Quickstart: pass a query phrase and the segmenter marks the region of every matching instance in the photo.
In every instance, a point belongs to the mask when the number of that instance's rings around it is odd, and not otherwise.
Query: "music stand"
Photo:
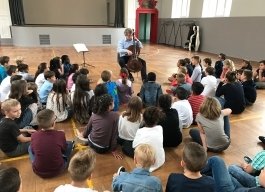
[[[96,66],[86,63],[85,58],[85,52],[89,52],[89,51],[86,46],[85,44],[81,43],[76,43],[78,44],[73,44],[73,45],[75,49],[78,53],[82,52],[83,58],[83,67],[86,67],[86,65],[89,66],[94,67]]]

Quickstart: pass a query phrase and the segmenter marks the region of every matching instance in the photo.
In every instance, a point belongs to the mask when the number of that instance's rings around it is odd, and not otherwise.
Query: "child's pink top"
[[[75,73],[73,73],[69,75],[67,82],[67,90],[71,90],[72,87],[74,83],[72,78],[74,74]]]
[[[227,72],[230,71],[228,68],[223,68],[220,78],[220,79],[224,79],[226,75]]]
[[[192,84],[192,80],[188,74],[186,74],[185,78],[185,82],[189,84]],[[171,86],[175,86],[174,87],[178,86],[178,82],[176,79],[171,82]]]
[[[185,79],[186,83],[192,84],[192,80],[189,75],[190,74],[186,74],[186,75]]]

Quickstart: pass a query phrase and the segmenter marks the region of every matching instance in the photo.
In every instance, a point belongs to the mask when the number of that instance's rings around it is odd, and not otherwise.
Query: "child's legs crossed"
[[[122,145],[122,150],[124,154],[128,156],[133,158],[134,156],[134,148],[132,146],[132,142],[134,141],[129,141],[125,140]]]
[[[23,155],[28,153],[28,148],[30,144],[30,142],[26,142],[24,143],[19,143],[17,147],[14,151],[6,153],[5,154],[9,157],[15,157]]]
[[[73,150],[73,148],[74,142],[72,141],[66,141],[67,145],[66,149],[63,155],[65,162],[66,168],[68,164],[70,159],[71,154]]]
[[[225,192],[223,191],[229,192],[233,192],[235,188],[233,184],[232,180],[229,174],[223,159],[217,156],[213,156],[208,159],[206,167],[201,171],[203,174],[207,174],[213,177],[215,181],[216,185],[216,192]]]
[[[229,117],[228,116],[224,116],[224,131],[226,135],[230,138],[230,124]]]
[[[236,165],[232,165],[228,167],[228,170],[231,176],[235,178],[242,186],[247,187],[255,187],[256,185],[255,177],[247,173],[240,167]]]

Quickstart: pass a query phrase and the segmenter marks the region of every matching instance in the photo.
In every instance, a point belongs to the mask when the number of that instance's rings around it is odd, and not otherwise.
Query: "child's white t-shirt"
[[[216,90],[217,86],[217,81],[216,77],[215,77],[211,75],[207,75],[206,77],[202,78],[201,83],[203,84],[204,88],[203,93],[202,91],[201,95],[214,97],[215,95]]]
[[[61,185],[54,190],[54,192],[95,192],[95,191],[89,188],[80,188],[73,186],[69,184],[64,184],[66,185]]]
[[[38,75],[35,81],[35,82],[37,86],[37,91],[39,94],[39,91],[42,85],[44,84],[45,80],[44,73],[42,73]]]
[[[148,127],[144,127],[137,130],[136,135],[133,142],[133,148],[136,148],[138,145],[143,144],[148,144],[152,146],[155,150],[156,156],[156,160],[155,164],[151,166],[149,171],[151,172],[157,169],[163,165],[165,161],[165,152],[163,146],[163,131],[161,126],[160,125],[156,125],[156,126],[150,128]]]
[[[189,102],[187,101],[189,100],[179,100],[175,102],[174,102],[171,107],[172,108],[177,110],[178,111],[179,119],[181,120],[183,128],[187,128],[188,127],[192,124],[193,120],[193,114],[191,106]]]

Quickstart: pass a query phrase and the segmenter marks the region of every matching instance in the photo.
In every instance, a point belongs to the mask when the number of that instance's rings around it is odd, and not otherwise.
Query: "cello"
[[[134,29],[133,31],[133,45],[129,46],[130,47],[126,48],[132,52],[132,54],[129,59],[127,65],[127,67],[130,72],[135,72],[133,73],[141,71],[142,67],[142,63],[141,63],[140,59],[138,59],[139,54],[140,56],[140,47],[138,42],[135,38]]]

